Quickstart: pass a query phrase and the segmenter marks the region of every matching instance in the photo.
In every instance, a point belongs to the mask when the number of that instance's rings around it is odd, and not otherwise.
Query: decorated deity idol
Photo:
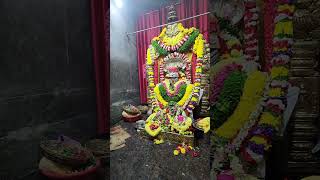
[[[147,51],[147,64],[148,86],[148,102],[152,109],[152,113],[148,118],[146,122],[145,129],[150,136],[156,136],[161,132],[173,132],[182,135],[192,135],[191,128],[194,120],[193,115],[193,109],[201,103],[201,112],[207,112],[209,108],[208,96],[209,90],[208,70],[209,70],[209,47],[202,35],[196,28],[192,28],[188,29],[183,27],[182,23],[173,23],[177,18],[174,6],[170,6],[168,17],[168,26],[162,30],[161,34],[153,39]]]

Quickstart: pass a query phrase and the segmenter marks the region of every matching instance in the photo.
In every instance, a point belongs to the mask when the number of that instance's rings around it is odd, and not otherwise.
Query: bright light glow
[[[123,1],[121,0],[115,0],[115,3],[118,8],[122,8],[123,5]]]
[[[116,12],[115,8],[113,4],[110,4],[110,13],[113,15],[117,14],[116,13]]]

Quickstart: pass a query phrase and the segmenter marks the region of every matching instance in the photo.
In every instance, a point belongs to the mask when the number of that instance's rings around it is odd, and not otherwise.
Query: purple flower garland
[[[242,66],[238,64],[233,63],[224,67],[214,78],[211,82],[211,87],[210,100],[211,104],[215,104],[217,100],[219,95],[220,95],[221,91],[223,88],[224,82],[228,77],[230,74],[236,70],[241,70]]]
[[[252,142],[248,142],[248,144],[247,144],[251,151],[257,154],[262,155],[264,154],[264,145],[262,144],[256,144]]]

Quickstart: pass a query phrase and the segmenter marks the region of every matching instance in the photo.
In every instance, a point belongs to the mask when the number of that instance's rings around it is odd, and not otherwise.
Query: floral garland
[[[185,94],[187,85],[185,84],[181,84],[183,85],[179,86],[179,89],[177,86],[177,92],[173,95],[167,95],[169,94],[166,87],[162,84],[159,85],[159,90],[161,95],[166,102],[177,102],[182,99],[182,98],[184,95]]]
[[[268,151],[271,146],[271,140],[278,129],[280,125],[281,120],[281,116],[276,116],[268,112],[263,112],[257,126],[252,130],[251,135],[252,136],[249,140],[247,145],[250,150],[255,153],[261,155],[263,155],[265,151]]]
[[[219,145],[217,146],[221,149],[215,152],[214,156],[213,169],[220,171],[222,170],[221,167],[222,163],[227,160],[230,160],[230,167],[233,173],[237,174],[237,176],[245,174],[236,154],[239,149],[240,151],[242,143],[246,140],[251,128],[254,127],[258,119],[258,118],[263,110],[265,96],[267,96],[267,94],[269,87],[267,82],[264,86],[264,88],[263,95],[258,102],[254,111],[252,111],[248,119],[248,120],[242,127],[237,134],[236,137],[231,140],[231,141],[228,139],[215,136],[215,139],[213,139],[214,144]],[[269,82],[269,79],[265,81]]]
[[[151,44],[161,56],[165,56],[169,54],[169,52],[173,52],[177,51],[181,53],[183,53],[189,51],[196,39],[200,33],[198,30],[192,30],[194,31],[190,35],[187,35],[180,41],[175,45],[171,46],[166,45],[162,42],[159,40],[152,40]]]
[[[186,66],[185,73],[186,77],[190,82],[191,80],[191,59],[190,55],[180,53],[176,52],[175,52],[167,55],[163,60],[159,62],[159,70],[160,80],[161,82],[165,80],[164,73],[164,69],[163,65],[170,59],[175,59],[173,58],[182,59]],[[191,55],[192,57],[192,54]]]
[[[221,46],[225,46],[222,48],[221,47],[222,51],[221,56],[221,60],[227,60],[235,58],[236,59],[241,59],[243,56],[242,44],[241,44],[240,40],[236,37],[227,33],[223,32],[220,35],[220,37],[226,42],[221,42]]]
[[[183,85],[186,87],[183,90],[180,89],[179,95],[172,97],[168,96],[166,91],[165,90],[160,88],[162,85],[160,85],[162,84],[158,85],[154,88],[154,92],[159,102],[158,101],[158,105],[162,107],[166,107],[172,102],[176,102],[179,106],[184,108],[185,105],[188,101],[192,96],[193,90],[192,92],[193,86],[192,84]],[[184,92],[182,94],[181,90],[182,91]]]
[[[283,103],[282,100],[278,99],[269,99],[266,103],[266,110],[273,113],[274,114],[278,115],[282,115],[283,111],[284,113],[285,107]]]
[[[218,20],[217,23],[219,27],[220,31],[218,33],[217,40],[219,44],[219,52],[220,56],[218,60],[219,61],[221,61],[233,59],[242,59],[243,57],[242,43],[241,42],[243,38],[240,33],[240,29],[236,26],[238,25],[233,25],[230,20],[226,17],[220,17],[217,15],[215,15],[216,19]]]
[[[225,67],[226,66],[230,65],[231,64],[241,64],[243,61],[239,59],[235,59],[231,58],[233,59],[229,59],[226,61],[220,61],[215,64],[215,65],[210,68],[210,77],[216,77],[218,76],[218,72],[219,74]]]
[[[223,84],[223,87],[220,95],[216,104],[213,106],[211,114],[212,114],[213,127],[217,128],[221,126],[233,112],[234,108],[235,109],[239,102],[245,82],[246,78],[246,74],[243,72],[238,71],[234,71],[227,77]]]
[[[156,96],[154,92],[155,87],[154,76],[154,71],[153,67],[154,63],[154,59],[158,58],[159,57],[159,53],[157,53],[153,47],[151,44],[147,50],[147,54],[146,67],[147,73],[148,91],[148,104],[151,105],[153,110],[156,111],[159,109],[159,105],[157,101],[156,100]]]
[[[276,8],[277,12],[275,19],[274,18],[275,25],[273,41],[273,53],[271,63],[272,67],[270,73],[271,81],[270,85],[269,98],[266,102],[266,106],[264,112],[261,116],[258,124],[252,131],[251,137],[247,144],[247,146],[254,154],[261,155],[271,147],[271,140],[274,135],[278,130],[281,125],[282,115],[285,108],[285,97],[286,91],[289,85],[288,80],[288,75],[289,71],[287,65],[290,59],[292,53],[291,51],[291,47],[293,43],[292,37],[293,35],[293,27],[292,18],[294,10],[294,6],[288,1],[279,1]]]
[[[186,104],[191,97],[192,99],[193,92],[192,90],[194,86],[191,84],[190,83],[187,87],[186,92],[184,96],[182,98],[177,104],[181,107],[185,108]]]
[[[177,35],[174,37],[167,37],[166,34],[167,28],[164,28],[160,34],[159,36],[153,38],[152,40],[156,41],[160,41],[161,39],[161,43],[162,43],[167,46],[174,46],[176,45],[184,39],[187,35],[192,33],[195,29],[196,28],[192,28],[188,29],[184,28],[182,24],[178,22],[177,27],[179,31],[178,35]]]
[[[155,96],[159,102],[155,105],[158,105],[153,107],[155,108],[159,106],[162,107],[167,107],[169,103],[170,102],[165,101],[162,97],[160,91],[159,86],[156,86],[154,89]]]
[[[200,77],[200,85],[203,90],[204,90],[203,92],[201,104],[201,109],[200,113],[205,114],[209,112],[210,108],[209,98],[210,84],[210,78],[209,74],[210,68],[210,51],[209,44],[208,44],[203,41],[205,43],[204,46],[204,53],[202,53],[203,55],[202,71]],[[197,54],[202,54],[198,52],[199,50],[198,48],[197,50]],[[197,78],[196,81],[198,81]]]
[[[249,119],[245,124],[240,130],[237,136],[233,139],[229,145],[231,149],[238,150],[244,141],[250,133],[252,127],[254,127],[260,115],[263,111],[263,107],[265,106],[264,100],[265,102],[265,97],[268,95],[270,79],[268,78],[265,83],[263,95],[257,104],[256,107],[255,111],[251,112],[251,113],[248,119]]]
[[[247,61],[257,61],[259,60],[258,49],[258,39],[257,41],[258,33],[257,27],[258,23],[258,8],[255,0],[245,0],[245,12],[244,16],[245,32],[244,50],[245,56]]]
[[[235,137],[235,136],[241,128],[246,122],[249,119],[250,113],[254,111],[263,94],[265,85],[267,78],[262,72],[256,71],[249,75],[247,80],[246,81],[243,89],[243,93],[240,101],[237,107],[233,113],[223,125],[216,130],[216,135],[227,139],[231,139]]]
[[[212,76],[211,85],[211,89],[210,100],[211,104],[215,105],[219,95],[220,94],[224,84],[224,82],[230,74],[236,70],[241,70],[242,68],[242,66],[238,64],[234,63],[232,63],[223,67],[217,74],[218,75]]]
[[[146,123],[145,129],[147,133],[153,137],[157,136],[160,132],[164,132],[170,129],[172,132],[176,132],[182,135],[189,135],[193,133],[189,129],[189,128],[192,124],[192,120],[190,117],[186,117],[183,115],[183,111],[181,107],[175,106],[173,106],[176,112],[174,115],[167,113],[167,110],[165,109],[160,110],[155,113],[152,114],[147,118]]]
[[[288,68],[287,68],[283,66],[274,66],[271,70],[271,78],[275,80],[287,80],[288,78],[289,71]]]
[[[201,82],[201,78],[202,70],[203,60],[201,59],[197,59],[195,77],[194,87],[194,91],[191,99],[189,103],[186,107],[186,110],[190,113],[192,113],[192,111],[195,107],[196,105],[199,101],[201,85],[200,80]]]
[[[229,161],[230,167],[226,168],[231,170],[232,174],[238,177],[242,177],[243,176],[247,177],[247,175],[244,171],[239,159],[237,153],[241,148],[242,143],[246,140],[251,128],[255,125],[260,115],[263,110],[265,95],[266,97],[269,87],[269,79],[266,79],[267,83],[264,84],[263,89],[264,89],[261,98],[258,100],[254,111],[250,112],[248,119],[238,132],[235,138],[231,139],[232,140],[215,136],[217,138],[213,140],[216,143],[212,143],[218,145],[218,150],[214,152],[214,156],[213,169],[214,169],[213,173],[215,174],[222,171],[223,173],[223,169],[227,169],[223,166],[224,161]],[[255,158],[259,158],[256,155]]]
[[[153,137],[154,137],[160,133],[161,131],[160,124],[157,122],[152,121],[156,115],[157,114],[151,114],[146,121],[145,129],[147,133]]]
[[[203,58],[204,53],[204,49],[205,41],[202,34],[199,34],[196,39],[194,44],[193,51],[197,56],[199,58]]]
[[[184,43],[179,47],[177,51],[181,53],[186,52],[190,50],[194,44],[196,39],[200,33],[199,30],[195,30],[185,42],[186,43]],[[202,50],[203,52],[203,49],[199,50],[201,51]],[[197,57],[200,58],[202,57]],[[201,36],[202,38],[202,35]]]
[[[162,82],[161,83],[159,87],[160,88],[162,89],[160,90],[161,92],[163,88],[166,92],[167,96],[172,97],[177,95],[181,90],[181,86],[186,86],[185,82],[183,81],[179,81],[175,83],[173,87],[171,87],[169,82],[170,81],[166,80]]]
[[[183,134],[185,135],[189,134],[190,131],[187,131],[192,124],[192,119],[190,117],[186,117],[186,119],[184,119],[184,117],[180,115],[175,118],[177,118],[176,120],[172,122],[171,129],[171,131],[175,131],[174,130],[178,131],[179,134]],[[182,120],[179,120],[180,119]]]
[[[269,70],[271,67],[271,63],[273,48],[273,40],[274,22],[274,18],[275,14],[274,10],[275,6],[275,2],[273,1],[264,1],[264,9],[263,13],[264,19],[264,46],[265,62],[267,63],[265,67],[266,67],[266,70]]]
[[[158,52],[160,56],[166,56],[169,52],[160,46],[159,41],[152,41],[151,44],[155,49],[157,53]]]
[[[216,16],[218,21],[219,27],[220,29],[225,31],[229,33],[231,35],[237,38],[238,40],[240,37],[240,33],[239,28],[236,27],[231,24],[230,20],[217,16]]]
[[[164,58],[164,62],[166,62],[171,59],[176,58],[181,59],[186,63],[190,61],[187,55],[176,52],[174,52],[168,55]]]
[[[248,118],[242,118],[239,112],[239,119],[240,123],[244,119],[249,119],[242,125],[236,126],[237,122],[239,124],[236,120],[231,124],[227,125],[228,121],[232,116],[219,129],[225,125],[226,125],[225,129],[221,130],[220,133],[215,132],[217,135],[224,134],[217,137],[221,139],[227,139],[224,143],[219,143],[224,150],[219,151],[215,154],[214,167],[221,167],[221,163],[226,156],[226,151],[230,161],[232,161],[232,155],[241,145],[241,153],[246,161],[252,163],[256,163],[262,159],[263,159],[263,153],[271,147],[271,139],[281,125],[281,120],[283,112],[285,108],[285,98],[286,90],[289,86],[288,79],[288,74],[287,63],[289,62],[292,52],[291,47],[293,42],[292,39],[292,15],[295,7],[284,3],[291,3],[291,1],[278,1],[276,22],[273,41],[273,48],[267,47],[267,49],[273,50],[271,64],[273,67],[270,72],[270,82],[266,83],[264,94],[260,99],[259,103],[257,103],[256,110],[252,112]],[[257,51],[255,51],[255,46],[253,46],[249,49],[245,47],[246,60],[256,60]],[[253,23],[249,24],[248,18],[245,17],[245,21],[248,33],[256,32],[256,29],[248,27],[256,25]],[[254,39],[255,35],[248,36],[245,39],[247,44],[249,39],[252,40],[251,44],[255,44]],[[237,134],[236,138],[232,133],[226,133],[232,129]],[[256,6],[255,3],[251,3],[247,8]],[[240,166],[231,169],[238,169],[243,170]],[[243,100],[241,100],[237,108],[240,107]],[[232,125],[236,128],[227,128]],[[232,140],[230,144],[227,143],[231,138]],[[240,112],[246,113],[245,109]],[[253,15],[246,14],[252,18]],[[239,131],[237,127],[242,127]],[[230,162],[230,167],[234,163]],[[286,16],[284,13],[289,12]],[[234,115],[237,110],[236,108]]]
[[[195,107],[195,105],[199,102],[200,92],[201,87],[206,88],[205,90],[206,94],[204,94],[203,98],[204,103],[203,101],[202,111],[203,111],[205,106],[206,106],[205,102],[206,100],[208,104],[208,92],[206,91],[209,91],[208,84],[204,85],[205,84],[201,83],[202,79],[209,78],[205,74],[204,70],[205,66],[210,62],[208,62],[210,55],[207,55],[210,53],[210,49],[206,47],[210,46],[208,44],[204,44],[204,48],[202,48],[202,41],[203,43],[205,42],[202,35],[201,35],[198,40],[197,44],[194,45],[193,50],[196,50],[195,54],[198,55],[203,55],[203,57],[199,57],[197,56],[195,72],[194,81],[194,89],[192,97],[188,105],[186,105],[186,110],[190,113],[192,113],[192,111]],[[207,53],[206,56],[202,54]],[[202,51],[204,52],[199,52]]]

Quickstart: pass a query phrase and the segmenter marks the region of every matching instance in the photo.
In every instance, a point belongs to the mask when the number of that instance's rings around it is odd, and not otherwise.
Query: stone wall
[[[39,158],[39,139],[46,137],[54,138],[61,133],[79,140],[83,141],[96,135],[96,115],[95,88],[92,59],[90,19],[90,2],[86,0],[55,0],[51,1],[35,0],[3,0],[0,4],[1,29],[0,37],[1,41],[0,56],[0,154],[0,178],[7,175],[16,178],[32,179],[28,176],[36,171]]]

